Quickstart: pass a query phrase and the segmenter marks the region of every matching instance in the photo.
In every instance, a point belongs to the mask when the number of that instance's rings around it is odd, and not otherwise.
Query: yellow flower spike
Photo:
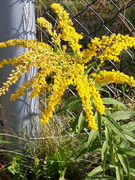
[[[78,53],[80,52],[80,48],[83,47],[79,44],[79,40],[83,38],[83,36],[82,35],[77,33],[74,28],[75,27],[72,27],[73,24],[70,18],[69,17],[69,13],[67,13],[61,5],[57,3],[53,3],[50,7],[54,10],[58,17],[58,24],[59,22],[58,28],[62,28],[61,38],[60,36],[60,38],[65,41],[68,41],[69,45],[72,49],[74,52]]]
[[[53,30],[52,25],[52,24],[44,18],[42,17],[41,17],[37,19],[37,23],[39,23],[40,27],[44,27],[48,33],[52,36],[52,41],[53,43],[58,45],[60,48],[61,39],[60,38],[60,34],[56,34],[58,33],[54,30],[53,32],[52,28]]]
[[[0,48],[5,48],[6,46],[7,45],[3,42],[0,43]]]
[[[98,49],[100,49],[100,53],[101,52],[100,55],[98,55],[99,60],[100,58],[101,64],[105,61],[108,60],[112,60],[116,62],[118,62],[121,60],[116,56],[120,55],[121,51],[125,48],[126,49],[130,47],[135,47],[135,38],[131,37],[130,38],[127,34],[126,36],[118,34],[116,35],[117,34],[113,34],[109,37],[104,36],[100,39],[101,38],[94,38],[91,42],[92,44],[88,47],[90,50],[93,45]],[[103,51],[101,51],[101,50],[103,47]]]
[[[90,121],[88,121],[88,127],[92,129],[93,130],[98,130],[98,127],[96,123],[95,122],[94,115]]]
[[[49,30],[52,34],[52,24],[43,17],[39,17],[41,18],[37,18],[37,24],[38,22],[40,24],[40,28],[41,27],[47,28],[46,29],[49,33]]]
[[[58,16],[59,20],[60,23],[58,27],[61,28],[62,28],[61,25],[63,24],[72,26],[70,25],[74,25],[73,24],[70,18],[69,17],[69,13],[67,13],[61,5],[57,3],[53,3],[53,5],[52,3],[50,7],[55,11],[55,12]]]
[[[128,83],[126,84],[133,86],[131,87],[135,87],[135,82],[134,78],[124,74],[124,73],[117,71],[112,70],[114,71],[109,71],[103,70],[105,71],[100,71],[100,73],[98,75],[94,73],[92,75],[93,78],[95,78],[97,84],[98,83],[100,85],[104,84],[117,83]]]

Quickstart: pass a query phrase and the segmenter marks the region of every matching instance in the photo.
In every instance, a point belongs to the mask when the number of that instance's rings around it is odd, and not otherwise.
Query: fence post
[[[9,101],[10,94],[12,94],[24,83],[37,73],[36,67],[32,67],[29,73],[25,73],[24,75],[20,77],[16,84],[12,85],[10,89],[6,94],[0,97],[0,104],[4,107],[0,109],[0,132],[3,133],[13,134],[16,136],[23,135],[24,133],[28,135],[27,137],[33,137],[37,136],[39,132],[38,105],[38,98],[32,99],[29,98],[29,91],[26,91],[26,95],[15,101]],[[0,43],[10,39],[35,39],[35,19],[34,4],[34,0],[0,0]],[[12,58],[20,55],[28,50],[27,48],[13,47],[6,48],[0,49],[0,60],[5,59]],[[5,148],[10,149],[20,149],[21,144],[18,138],[14,138],[4,134],[3,139],[12,142],[12,146],[10,145]],[[7,78],[13,67],[9,65],[0,70],[0,88],[2,84]]]

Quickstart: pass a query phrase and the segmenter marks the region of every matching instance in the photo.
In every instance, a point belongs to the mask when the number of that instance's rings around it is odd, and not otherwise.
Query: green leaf
[[[135,159],[134,159],[129,162],[130,164],[130,168],[135,168]]]
[[[115,177],[109,177],[111,176],[100,174],[102,175],[97,175],[102,172],[103,172],[103,170],[102,166],[97,166],[99,167],[94,168],[91,172],[87,174],[87,176],[84,180],[98,179],[96,180],[100,179],[104,180],[105,179],[112,180],[110,179],[115,179]],[[109,167],[108,164],[106,164],[106,166],[105,170],[110,169],[111,169],[111,164]]]
[[[135,143],[135,134],[131,132],[125,132],[125,136],[128,141]]]
[[[77,115],[77,117],[70,122],[70,126],[73,132],[76,132],[76,130],[78,122],[79,115]]]
[[[74,156],[78,158],[80,156],[86,153],[87,151],[88,146],[87,142],[82,143],[78,148],[77,146],[77,148],[73,153],[72,157],[73,156]]]
[[[113,162],[115,158],[114,151],[113,153],[114,149],[114,134],[112,130],[110,130],[106,125],[105,129],[104,133],[105,131],[105,137],[106,143],[108,147],[105,148],[107,148],[106,151],[107,151],[108,150],[108,154],[107,153],[107,152],[105,152],[106,154],[106,156],[105,158],[110,158],[110,160],[108,160]],[[108,155],[109,153],[109,157],[107,155]]]
[[[67,109],[72,111],[75,107],[77,107],[81,106],[81,98],[80,100],[79,96],[75,96],[73,97],[67,101],[62,109],[57,111],[58,113],[63,111],[67,110]]]
[[[104,104],[109,104],[118,105],[126,109],[127,109],[125,105],[121,102],[113,98],[102,98]]]
[[[108,93],[109,97],[110,96],[110,92],[104,89],[104,88],[97,84],[95,84],[96,88],[98,91],[102,91]]]
[[[108,144],[107,141],[104,141],[101,152],[102,166],[104,172],[105,170],[106,164],[106,160],[108,148]]]
[[[89,149],[92,145],[93,141],[97,138],[98,134],[98,131],[96,130],[91,130],[89,134],[89,137],[87,143]]]
[[[96,62],[97,61],[95,61],[91,62],[91,63],[87,65],[87,69],[85,70],[85,74],[88,74],[90,71],[94,66]]]
[[[111,117],[116,120],[123,120],[128,119],[134,116],[135,116],[135,111],[130,110],[128,111],[117,111],[113,113],[112,113]]]
[[[89,176],[90,177],[97,175],[99,173],[103,172],[103,169],[101,165],[95,168],[89,173],[88,172],[87,177],[86,180]]]
[[[127,156],[124,154],[119,154],[118,152],[117,156],[118,154],[118,158],[121,164],[122,165],[125,172],[128,177],[128,180],[130,180],[131,179],[130,174],[129,165]]]
[[[134,159],[129,162],[130,166],[130,173],[134,178],[135,176],[135,159]]]
[[[107,176],[107,175],[97,175],[97,176],[91,177],[91,179],[96,179],[96,180],[100,180],[101,179],[101,180],[114,180],[114,179],[116,180],[115,177]],[[88,178],[84,180],[88,180]],[[90,180],[90,179],[89,179]]]
[[[128,148],[124,148],[123,151],[124,153],[131,156],[135,156],[135,149],[130,147]]]
[[[108,126],[108,128],[114,132],[120,137],[125,140],[127,140],[125,136],[125,133],[119,124],[112,118],[108,116],[105,118],[104,118],[106,122],[106,126]]]
[[[116,180],[123,180],[123,172],[121,166],[117,163],[116,167],[115,165],[116,171]]]
[[[78,126],[77,124],[78,131],[76,131],[80,134],[83,128],[83,125],[85,121],[85,116],[83,115],[83,111],[82,111],[79,116],[78,121]]]
[[[78,147],[76,149],[73,153],[72,156],[73,158],[73,156],[77,158],[83,155],[86,155],[86,153],[93,152],[96,150],[101,148],[100,144],[92,145],[92,146],[88,148],[88,146],[87,142],[85,142]]]
[[[95,115],[95,120],[98,125],[98,129],[100,142],[102,142],[102,127],[101,116],[96,110]]]
[[[135,176],[135,169],[134,168],[130,168],[130,173],[134,178]]]
[[[131,121],[133,122],[129,122],[127,123],[122,125],[122,128],[123,130],[131,132],[135,130],[135,121]]]

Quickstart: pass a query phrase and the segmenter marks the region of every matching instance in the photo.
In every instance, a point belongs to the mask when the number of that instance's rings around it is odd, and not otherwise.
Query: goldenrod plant
[[[107,60],[112,60],[116,62],[120,62],[119,56],[123,48],[126,49],[133,47],[135,47],[135,41],[134,37],[130,37],[127,35],[113,34],[110,36],[103,36],[100,38],[94,38],[88,45],[86,49],[82,49],[82,45],[78,42],[83,39],[83,35],[76,32],[75,28],[73,27],[73,23],[68,14],[60,4],[55,3],[50,6],[58,16],[58,24],[57,29],[60,29],[60,31],[54,30],[52,24],[42,17],[37,19],[37,21],[41,27],[45,28],[45,29],[51,37],[54,47],[43,42],[39,42],[35,40],[22,40],[14,39],[4,42],[0,42],[0,48],[3,48],[11,46],[25,47],[29,48],[29,52],[26,52],[19,56],[6,60],[5,58],[0,64],[0,68],[2,68],[6,65],[10,64],[15,67],[15,68],[9,76],[7,80],[0,89],[0,95],[4,95],[8,91],[10,86],[17,81],[20,76],[24,73],[28,72],[32,66],[37,66],[38,72],[33,78],[29,80],[18,89],[15,94],[11,94],[10,100],[13,101],[19,98],[20,96],[25,94],[25,90],[32,88],[32,90],[30,93],[30,98],[34,98],[39,95],[46,91],[50,94],[47,106],[41,118],[40,123],[47,123],[52,116],[55,109],[56,105],[60,104],[63,94],[70,84],[75,87],[82,102],[82,106],[85,112],[86,117],[86,121],[91,129],[97,129],[97,124],[95,123],[94,112],[96,110],[102,115],[105,111],[105,107],[102,100],[99,92],[96,85],[105,85],[111,83],[126,83],[135,88],[135,81],[133,77],[130,77],[121,72],[113,70],[111,71],[102,70],[91,74],[86,74],[87,64],[95,57],[101,62],[97,65],[99,69]],[[53,80],[51,82],[47,82],[48,76],[51,76]]]

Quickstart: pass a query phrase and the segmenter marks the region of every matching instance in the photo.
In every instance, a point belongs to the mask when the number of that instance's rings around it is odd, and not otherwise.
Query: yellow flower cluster
[[[93,73],[92,76],[92,77],[96,79],[96,83],[100,85],[104,85],[112,83],[128,83],[126,84],[133,86],[131,87],[135,87],[135,82],[134,78],[127,75],[121,72],[112,70],[113,71],[109,71],[103,70],[102,72],[101,70],[99,74],[97,74]]]
[[[135,47],[135,39],[132,37],[112,34],[110,37],[104,36],[101,38],[95,38],[89,43],[87,48],[81,51],[80,48],[83,47],[79,44],[79,40],[83,38],[83,36],[77,33],[74,28],[71,20],[69,17],[69,15],[59,3],[55,3],[50,6],[54,10],[58,17],[58,28],[62,28],[60,33],[53,29],[52,24],[43,18],[39,18],[38,22],[42,28],[43,26],[52,37],[52,41],[57,47],[56,49],[49,45],[45,43],[34,40],[19,40],[15,39],[0,43],[0,48],[4,48],[10,46],[27,47],[29,51],[22,54],[21,56],[12,58],[7,60],[0,61],[0,68],[8,64],[12,64],[15,68],[7,80],[0,89],[0,95],[5,94],[11,84],[15,83],[22,74],[29,71],[32,66],[36,66],[39,72],[29,80],[18,89],[15,94],[11,94],[10,100],[17,100],[20,96],[25,94],[25,90],[31,88],[30,97],[33,98],[37,96],[46,91],[49,91],[48,104],[41,118],[41,122],[48,122],[53,115],[56,105],[60,104],[63,94],[70,84],[77,88],[76,89],[80,97],[82,102],[82,106],[85,112],[86,116],[86,121],[88,122],[88,126],[93,129],[97,129],[97,124],[95,123],[94,112],[96,109],[100,114],[104,114],[105,108],[99,92],[96,87],[96,84],[102,85],[107,84],[111,82],[116,83],[125,83],[129,84],[135,88],[135,81],[133,78],[126,75],[118,71],[101,71],[97,74],[95,73],[87,75],[85,71],[87,67],[85,63],[89,62],[94,56],[100,59],[101,64],[106,60],[110,59],[115,61],[119,61],[118,56],[124,47],[126,49],[129,47]],[[68,44],[63,46],[60,40],[68,42]],[[48,76],[52,76],[52,82],[47,81]],[[69,46],[71,47],[72,53],[68,53]]]
[[[58,28],[62,28],[62,32],[60,38],[63,40],[68,42],[70,47],[71,47],[74,52],[79,53],[82,46],[78,43],[81,38],[82,40],[83,36],[80,34],[79,34],[76,32],[74,27],[72,26],[73,24],[69,17],[69,12],[68,14],[60,4],[55,3],[51,5],[51,8],[54,9],[54,10],[58,17],[58,23],[59,21]]]
[[[93,81],[91,82],[88,81],[88,76],[84,73],[84,69],[86,69],[81,65],[79,64],[75,64],[74,68],[74,72],[70,71],[73,73],[74,73],[73,85],[76,86],[76,91],[77,89],[78,94],[80,97],[81,98],[83,107],[86,113],[86,121],[88,122],[88,126],[92,128],[93,129],[97,129],[97,124],[95,123],[94,114],[92,108],[93,103],[94,105],[93,98],[92,93],[94,89],[96,93],[97,92],[95,86],[93,86],[94,82]],[[101,106],[104,107],[102,102]],[[95,97],[94,99],[96,99],[96,95]],[[97,106],[98,108],[98,105]]]
[[[103,35],[101,39],[99,38],[95,38],[91,41],[92,45],[91,47],[89,44],[89,48],[90,50],[92,46],[96,49],[101,51],[100,54],[101,55],[98,55],[99,60],[100,58],[101,64],[106,60],[112,60],[116,62],[118,62],[121,60],[118,57],[123,49],[126,49],[130,47],[135,47],[135,42],[134,38],[127,36],[129,35],[124,35],[126,36],[120,34],[116,35],[117,34],[112,34],[110,37],[104,36]],[[96,46],[98,47],[95,47]]]
[[[37,21],[40,25],[40,27],[44,27],[46,29],[46,33],[47,31],[52,37],[52,42],[60,47],[61,39],[60,38],[60,34],[57,34],[55,30],[53,32],[52,28],[52,24],[48,21],[42,17],[41,17],[37,19]]]

